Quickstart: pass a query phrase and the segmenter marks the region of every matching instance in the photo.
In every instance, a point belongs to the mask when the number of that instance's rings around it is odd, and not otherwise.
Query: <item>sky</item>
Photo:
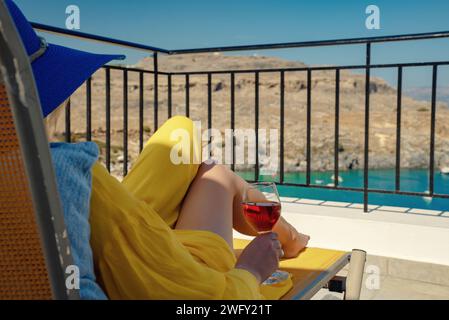
[[[125,0],[15,0],[30,21],[61,27],[65,27],[67,5],[77,5],[80,10],[80,31],[171,49],[318,40],[442,31],[449,31],[449,0],[307,0],[228,0],[224,1],[202,0]],[[386,63],[449,60],[449,38],[436,40],[378,44],[374,44],[372,50],[372,63]],[[328,47],[275,50],[241,53],[276,56],[287,59],[301,61],[313,65],[337,65],[364,64],[364,46]],[[48,41],[96,52],[127,54],[127,62],[132,65],[148,53],[100,44],[88,43],[48,35]],[[408,71],[404,83],[410,86],[428,86],[431,78],[430,70],[426,68],[415,68]],[[366,7],[372,4],[380,8],[380,30],[369,30],[365,27]],[[376,76],[381,76],[394,85],[396,76],[393,70],[372,72]],[[442,68],[439,77],[439,85],[449,85],[449,68]]]

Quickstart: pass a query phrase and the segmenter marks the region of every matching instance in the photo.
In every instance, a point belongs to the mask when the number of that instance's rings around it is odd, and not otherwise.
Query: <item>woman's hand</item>
[[[235,268],[243,269],[248,271],[254,275],[260,283],[264,281],[275,271],[276,271],[279,265],[279,259],[283,256],[284,252],[282,250],[281,245],[278,239],[277,234],[272,232],[266,234],[260,235],[253,239],[240,255],[236,263]]]

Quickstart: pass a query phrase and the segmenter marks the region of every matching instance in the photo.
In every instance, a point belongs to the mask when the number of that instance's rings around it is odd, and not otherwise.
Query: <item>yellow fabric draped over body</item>
[[[190,160],[200,159],[201,143],[196,136],[193,122],[186,117],[177,116],[168,120],[149,140],[127,177],[121,182],[111,176],[103,166],[97,163],[93,168],[90,222],[91,226],[91,242],[98,281],[111,299],[261,299],[259,285],[255,277],[249,271],[234,268],[236,256],[224,239],[212,232],[191,230],[179,230],[173,229],[177,219],[183,199],[199,167],[199,163],[174,165],[170,159],[170,151],[182,138],[172,139],[173,131],[184,128],[193,142],[190,146]]]

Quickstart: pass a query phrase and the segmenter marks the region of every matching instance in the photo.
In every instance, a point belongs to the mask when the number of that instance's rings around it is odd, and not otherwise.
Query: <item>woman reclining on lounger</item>
[[[107,293],[111,298],[176,299],[260,299],[259,284],[277,269],[280,256],[295,257],[306,245],[309,238],[297,232],[294,228],[281,218],[274,228],[274,232],[256,237],[236,260],[233,250],[232,229],[248,235],[257,235],[247,223],[243,215],[241,205],[243,190],[247,183],[240,177],[223,165],[193,164],[174,165],[170,160],[170,151],[177,142],[169,138],[174,129],[184,128],[194,140],[193,122],[187,118],[178,116],[167,121],[150,139],[130,172],[121,183],[109,174],[103,166],[97,163],[93,168],[93,177],[90,221],[92,230],[91,242],[98,271]]]
[[[188,133],[191,142],[195,139],[193,122],[187,118],[178,116],[169,120],[153,134],[128,175],[120,182],[109,174],[101,164],[97,163],[91,168],[92,178],[92,190],[90,204],[91,245],[98,278],[109,297],[115,299],[257,299],[261,298],[259,286],[278,266],[280,257],[295,257],[307,244],[309,237],[299,233],[281,217],[272,233],[258,236],[246,247],[238,258],[234,255],[232,233],[233,229],[248,235],[257,235],[245,221],[240,204],[242,192],[246,185],[244,180],[222,165],[193,164],[174,165],[170,159],[171,148],[178,142],[171,139],[171,132],[182,127]],[[91,54],[45,43],[37,35],[12,1],[6,1],[31,61],[44,117],[48,116],[100,67],[117,56]],[[194,150],[195,143],[191,143],[191,155],[200,154],[200,150]]]

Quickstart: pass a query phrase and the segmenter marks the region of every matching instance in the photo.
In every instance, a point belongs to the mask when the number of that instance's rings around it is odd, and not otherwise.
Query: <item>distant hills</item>
[[[364,135],[365,76],[342,70],[340,85],[340,130],[339,161],[341,170],[363,168]],[[335,71],[313,71],[312,76],[312,165],[312,170],[333,170],[334,163]],[[396,129],[396,89],[380,78],[373,77],[371,81],[370,168],[392,168],[395,164]],[[430,94],[425,88],[414,88],[404,92],[402,117],[401,166],[405,168],[428,168],[430,127]],[[285,76],[285,168],[289,171],[304,171],[306,167],[306,129],[307,83],[306,72],[288,72]],[[304,63],[263,56],[231,56],[219,54],[202,54],[198,55],[159,56],[159,70],[172,71],[189,71],[253,69],[304,67]],[[123,158],[123,72],[111,70],[111,100],[112,152],[113,171],[120,172]],[[260,128],[279,128],[280,118],[280,73],[260,73]],[[254,74],[244,73],[235,76],[236,128],[252,128],[254,124]],[[212,126],[222,131],[230,126],[230,74],[217,74],[212,76]],[[444,87],[439,93],[436,135],[435,163],[437,168],[449,165],[449,108],[444,107],[449,99],[449,88]],[[93,75],[92,90],[93,137],[103,148],[105,136],[105,82],[104,69]],[[138,74],[130,72],[128,76],[129,142],[130,159],[134,159],[138,152],[138,111],[139,105]],[[193,74],[190,78],[190,118],[203,121],[203,128],[207,127],[207,76]],[[83,86],[72,96],[72,129],[75,133],[73,138],[82,140],[85,130],[85,87]],[[154,87],[152,74],[144,77],[145,139],[154,132],[153,115],[153,105]],[[172,80],[172,104],[173,114],[185,114],[185,76],[174,76]],[[168,93],[167,77],[161,75],[159,79],[159,126],[167,117]],[[152,70],[152,58],[145,58],[134,67]],[[63,112],[54,131],[59,138],[64,129],[64,117]]]
[[[431,95],[432,90],[431,87],[412,87],[404,89],[404,93],[407,95],[418,101],[430,101]],[[437,89],[437,99],[438,101],[443,102],[449,105],[449,86],[438,86]]]

